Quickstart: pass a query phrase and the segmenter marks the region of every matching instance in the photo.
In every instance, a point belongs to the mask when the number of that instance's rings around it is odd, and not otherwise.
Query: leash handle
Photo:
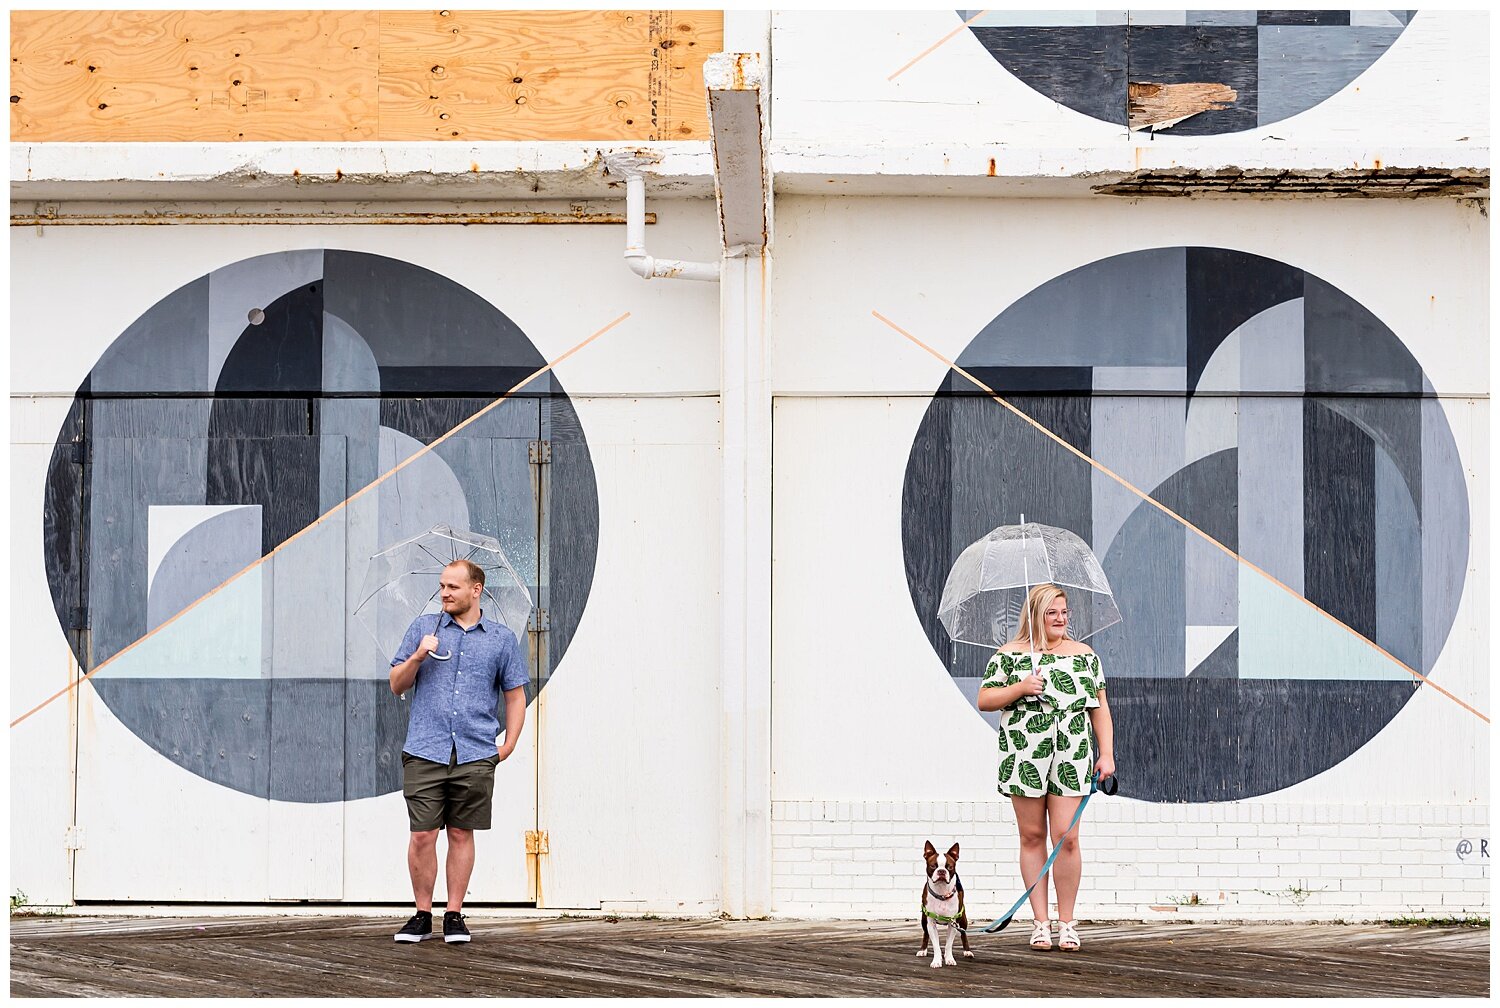
[[[1096,792],[1102,791],[1107,795],[1114,795],[1117,790],[1117,782],[1113,775],[1102,779],[1096,775],[1092,782],[1090,791],[1080,803],[1067,829],[1059,838],[1035,880],[1005,914],[983,929],[984,933],[994,933],[1004,929],[1008,925],[1015,914],[1026,902],[1035,888],[1046,876],[1053,862],[1062,848],[1062,841],[1076,828],[1088,803]]]

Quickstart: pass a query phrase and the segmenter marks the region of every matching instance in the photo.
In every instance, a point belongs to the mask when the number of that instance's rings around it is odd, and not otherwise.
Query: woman
[[[1020,869],[1027,886],[1035,882],[1046,859],[1048,833],[1055,848],[1095,777],[1114,774],[1113,730],[1098,658],[1088,646],[1067,638],[1068,604],[1063,589],[1046,583],[1030,590],[1015,638],[1002,646],[989,664],[977,700],[981,711],[1004,711],[998,737],[1000,756],[999,791],[1010,796],[1015,811],[1020,840]],[[1063,841],[1050,873],[1055,882],[1059,917],[1058,948],[1075,952],[1081,945],[1074,921],[1074,906],[1082,872],[1077,829]],[[1029,945],[1035,950],[1050,950],[1053,942],[1048,914],[1048,885],[1044,879],[1029,895],[1035,921]],[[1091,736],[1097,743],[1098,759],[1090,761]]]

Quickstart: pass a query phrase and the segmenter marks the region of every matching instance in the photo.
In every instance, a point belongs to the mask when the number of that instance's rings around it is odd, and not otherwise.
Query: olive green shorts
[[[499,761],[498,755],[462,764],[456,763],[456,751],[447,766],[403,752],[403,789],[412,833],[451,827],[472,830],[490,829],[495,771]]]

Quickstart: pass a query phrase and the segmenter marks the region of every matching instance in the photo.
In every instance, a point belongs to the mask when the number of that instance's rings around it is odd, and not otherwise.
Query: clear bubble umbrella
[[[396,656],[409,625],[420,614],[441,612],[439,576],[447,565],[457,560],[470,560],[485,571],[485,584],[479,605],[486,615],[503,623],[523,642],[532,607],[528,588],[494,538],[440,524],[427,531],[389,547],[372,556],[354,614],[371,634],[387,659]],[[448,660],[452,654],[432,654],[433,659]]]
[[[963,550],[950,570],[939,605],[938,618],[953,640],[988,647],[998,647],[1015,636],[1028,592],[1036,585],[1050,583],[1067,590],[1070,638],[1081,641],[1122,620],[1101,565],[1087,544],[1071,531],[1033,522],[1026,524],[1023,514],[1021,524],[998,527]]]

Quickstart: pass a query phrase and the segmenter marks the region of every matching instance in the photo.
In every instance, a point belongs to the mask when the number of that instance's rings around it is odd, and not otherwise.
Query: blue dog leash
[[[1035,880],[1005,914],[983,929],[984,933],[993,933],[1004,929],[1009,924],[1016,913],[1027,901],[1035,888],[1047,874],[1062,845],[1062,841],[1076,828],[1089,801],[1095,793],[1101,791],[1107,795],[1114,795],[1117,790],[1117,782],[1113,776],[1100,778],[1096,775],[1092,782],[1090,791],[1080,803],[1067,829],[1059,839]]]

